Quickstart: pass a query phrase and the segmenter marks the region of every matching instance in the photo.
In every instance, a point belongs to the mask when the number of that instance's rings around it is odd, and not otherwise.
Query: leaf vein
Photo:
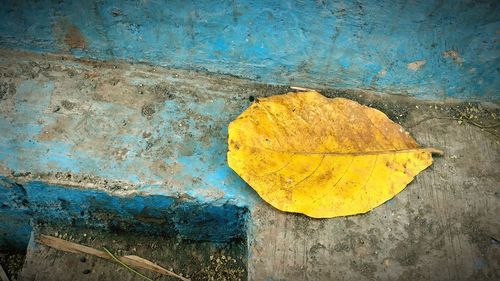
[[[264,174],[263,177],[269,176],[279,172],[280,171],[286,168],[293,160],[293,155],[286,164],[280,168],[274,171]]]
[[[292,188],[300,184],[309,178],[317,172],[317,171],[321,165],[326,156],[324,154],[323,156],[318,164],[314,170],[307,176],[298,182],[288,187],[288,189]]]
[[[352,158],[351,156],[351,160],[349,164],[339,179],[333,184],[332,189],[336,187],[338,184],[344,177],[350,169],[354,160],[354,158],[357,156],[353,156]],[[312,201],[314,202],[311,203],[315,203],[320,200],[327,196],[330,192],[331,191],[329,191],[325,193],[318,198]]]
[[[378,160],[379,155],[377,154],[375,157],[374,163],[372,164],[372,168],[369,175],[368,176],[362,188],[360,189],[364,189],[368,183],[370,179],[371,178],[377,162]]]

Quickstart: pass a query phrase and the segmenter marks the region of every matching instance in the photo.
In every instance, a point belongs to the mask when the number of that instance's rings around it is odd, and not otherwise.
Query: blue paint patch
[[[75,226],[90,226],[113,230],[137,231],[143,233],[171,235],[178,235],[185,239],[224,242],[245,236],[245,209],[230,205],[201,205],[195,202],[163,196],[147,195],[122,196],[112,195],[104,191],[83,189],[52,185],[37,181],[33,181],[24,185],[28,195],[28,199],[35,221],[62,224],[69,224]]]
[[[239,207],[248,207],[258,196],[227,166],[226,159],[227,146],[226,141],[228,123],[235,118],[238,112],[227,109],[227,104],[223,97],[217,97],[205,102],[190,102],[191,97],[184,97],[185,101],[169,100],[158,106],[157,111],[148,122],[130,122],[125,128],[121,120],[136,120],[143,117],[136,111],[119,104],[92,100],[92,106],[96,113],[90,116],[50,114],[50,101],[54,93],[54,81],[38,82],[28,80],[20,82],[16,95],[16,110],[9,114],[9,118],[0,119],[0,162],[5,167],[17,173],[30,172],[34,174],[63,173],[89,175],[110,180],[125,181],[135,185],[147,195],[177,196],[182,195],[197,199],[199,204],[221,204],[229,202]],[[67,123],[71,131],[61,137],[47,139],[44,132],[57,124],[62,117]],[[152,134],[149,139],[143,138],[142,132],[148,131]],[[198,119],[188,118],[188,113],[200,115]],[[116,151],[124,151],[120,159],[115,155]],[[156,187],[157,182],[165,182],[161,187]],[[169,168],[173,169],[173,173],[165,173]]]
[[[61,226],[92,227],[112,231],[132,231],[150,234],[176,236],[184,239],[200,241],[225,242],[236,239],[244,239],[246,234],[247,209],[228,204],[201,204],[197,202],[164,196],[156,195],[141,195],[125,196],[113,195],[103,191],[92,189],[83,189],[72,187],[49,184],[38,181],[31,181],[21,185],[14,182],[4,177],[0,177],[0,246],[10,245],[15,248],[24,249],[28,243],[31,231],[31,221],[35,223],[47,223]]]
[[[493,1],[420,1],[410,6],[405,0],[311,2],[297,1],[212,1],[120,1],[114,0],[96,1],[53,1],[45,0],[34,3],[21,1],[5,1],[0,9],[0,46],[42,52],[70,53],[77,56],[104,60],[117,59],[148,62],[165,66],[233,74],[270,83],[371,89],[408,94],[421,98],[440,99],[450,97],[473,100],[500,100],[499,58],[497,44],[500,34],[500,6]],[[67,32],[75,27],[81,34],[84,47],[68,46]],[[426,64],[418,70],[411,70],[407,64],[422,60]],[[445,55],[452,50],[456,56]]]

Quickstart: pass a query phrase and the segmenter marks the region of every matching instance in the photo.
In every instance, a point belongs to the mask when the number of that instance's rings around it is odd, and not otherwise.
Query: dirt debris
[[[242,240],[225,243],[197,242],[179,239],[175,237],[165,237],[151,236],[139,233],[107,232],[86,228],[67,227],[51,225],[37,225],[37,232],[52,236],[101,250],[105,247],[111,251],[115,256],[134,255],[147,259],[167,269],[192,280],[246,280],[246,242]],[[69,275],[79,276],[90,274],[100,274],[100,276],[116,276],[118,270],[129,276],[130,273],[109,261],[100,259],[87,255],[62,252],[42,247],[28,257],[28,263],[31,268],[23,269],[23,277],[32,276],[40,266],[46,266],[45,258],[51,264],[72,264],[75,270],[67,270]],[[150,272],[141,272],[155,280],[173,280],[175,279]],[[42,271],[41,276],[50,273]]]
[[[0,264],[3,268],[7,275],[11,281],[14,281],[18,280],[18,275],[23,266],[25,257],[26,256],[22,253],[6,253],[4,254],[0,253]]]

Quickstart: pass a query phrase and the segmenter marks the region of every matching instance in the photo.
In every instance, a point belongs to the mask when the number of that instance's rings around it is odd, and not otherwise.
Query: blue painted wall
[[[500,12],[498,1],[450,0],[441,1],[435,0],[409,1],[405,0],[317,1],[253,1],[249,0],[229,1],[115,1],[111,0],[77,1],[4,1],[0,7],[0,46],[42,52],[70,53],[79,56],[106,60],[117,59],[148,62],[171,67],[205,70],[242,76],[269,83],[292,84],[341,88],[358,88],[402,93],[423,98],[440,99],[450,97],[474,100],[500,100],[499,58]]]

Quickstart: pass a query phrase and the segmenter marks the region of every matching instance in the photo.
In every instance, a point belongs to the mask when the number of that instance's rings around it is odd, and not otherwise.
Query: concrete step
[[[135,229],[158,234],[179,235],[185,239],[216,241],[225,241],[244,237],[248,206],[256,197],[243,181],[229,169],[225,161],[227,124],[250,103],[248,96],[277,90],[247,81],[207,75],[140,65],[69,60],[59,57],[43,57],[3,51],[0,57],[1,84],[7,89],[1,100],[0,141],[0,176],[5,205],[2,210],[16,210],[25,222],[32,218],[39,222],[49,221],[73,225],[95,226],[110,229]],[[4,220],[5,229],[12,229],[13,220]],[[22,237],[27,240],[29,228],[12,240]],[[10,202],[18,202],[14,207]]]
[[[243,240],[227,243],[199,242],[181,240],[174,237],[153,236],[130,232],[112,233],[92,229],[50,226],[36,227],[36,235],[43,234],[54,236],[102,251],[104,247],[112,252],[115,256],[130,255],[136,255],[147,259],[165,268],[192,280],[246,280],[246,244]],[[144,278],[132,272],[115,262],[90,255],[69,253],[51,248],[32,241],[28,249],[23,269],[20,273],[18,280],[34,281],[39,280],[58,280],[63,281],[86,280],[144,280]],[[180,280],[176,278],[162,275],[146,270],[137,270],[142,274],[154,280]]]
[[[499,121],[500,111],[498,104],[424,101],[398,96],[359,91],[321,90],[326,95],[347,97],[382,110],[393,120],[403,125],[424,146],[443,148],[446,153],[393,199],[365,215],[325,220],[310,219],[301,215],[282,213],[265,204],[226,164],[227,125],[257,97],[287,92],[287,87],[264,85],[233,77],[166,69],[140,64],[86,61],[67,57],[47,55],[43,56],[3,50],[0,54],[0,81],[3,93],[0,102],[0,217],[0,245],[19,248],[28,243],[32,224],[51,224],[63,228],[88,228],[109,233],[144,233],[150,236],[214,242],[247,241],[248,280],[498,280],[500,253],[498,245],[500,197],[498,191],[500,156],[499,128],[481,128],[473,124],[492,124]],[[460,120],[457,109],[473,116],[473,123]],[[54,254],[45,249],[40,257]]]
[[[313,220],[300,215],[277,212],[266,204],[257,203],[252,210],[252,224],[249,239],[249,254],[248,268],[249,280],[342,280],[500,280],[500,221],[498,217],[500,210],[500,130],[483,130],[462,120],[456,119],[456,109],[474,115],[474,122],[493,124],[498,122],[491,114],[498,116],[498,106],[489,109],[485,104],[461,104],[439,103],[432,105],[403,99],[398,108],[407,108],[400,114],[404,115],[403,124],[422,146],[442,148],[445,152],[444,157],[434,157],[434,165],[421,173],[404,190],[389,201],[366,214],[335,219]]]

